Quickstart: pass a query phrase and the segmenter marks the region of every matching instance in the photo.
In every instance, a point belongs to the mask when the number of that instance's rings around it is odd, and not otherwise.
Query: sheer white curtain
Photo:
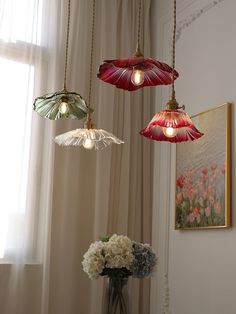
[[[32,113],[33,98],[48,92],[62,89],[65,51],[64,52],[67,18],[67,0],[0,0],[0,56],[7,65],[1,84],[2,89],[1,98],[2,117],[0,127],[4,140],[4,154],[0,154],[0,159],[5,176],[0,186],[6,201],[0,205],[0,218],[10,222],[0,229],[3,235],[0,250],[5,252],[2,256],[0,268],[0,314],[89,314],[102,313],[102,304],[104,280],[100,278],[97,282],[91,282],[82,270],[81,263],[83,254],[88,248],[89,244],[103,234],[120,233],[127,234],[136,241],[151,242],[151,167],[152,163],[150,142],[140,137],[137,132],[146,125],[152,115],[149,88],[131,93],[120,90],[96,79],[97,68],[103,59],[115,58],[130,55],[134,52],[136,44],[138,0],[97,0],[94,72],[93,81],[92,107],[95,109],[94,120],[98,128],[107,129],[125,141],[124,146],[112,146],[101,152],[86,151],[80,148],[58,147],[52,141],[53,135],[70,130],[82,125],[81,121],[62,121],[54,122],[38,117],[36,113]],[[86,100],[88,97],[89,65],[91,38],[92,0],[71,0],[71,27],[68,66],[68,89],[80,93]],[[149,279],[141,281],[136,280],[130,281],[130,313],[149,314]],[[150,56],[150,0],[145,0],[143,19],[143,44],[145,55]],[[12,239],[6,239],[7,232],[11,235]],[[10,62],[15,62],[12,71]],[[19,32],[25,35],[18,38]],[[0,63],[1,73],[4,67]]]
[[[0,209],[0,310],[1,314],[47,313],[47,301],[48,273],[50,234],[53,158],[54,147],[52,140],[54,126],[48,121],[39,118],[32,110],[33,98],[49,88],[55,88],[58,79],[52,78],[50,85],[46,80],[49,76],[47,69],[55,72],[48,64],[53,51],[50,47],[54,30],[49,27],[49,21],[56,25],[57,16],[52,22],[47,1],[43,0],[0,0],[0,56],[1,114],[0,131],[2,135],[0,162],[1,166],[0,187],[1,200]],[[54,1],[51,11],[55,9],[56,5]]]
[[[27,186],[29,170],[29,159],[32,118],[32,101],[34,89],[34,82],[38,64],[33,51],[40,52],[41,36],[42,1],[30,1],[24,0],[20,3],[17,1],[0,1],[0,63],[1,75],[0,79],[1,93],[1,111],[2,115],[0,127],[0,131],[2,135],[2,141],[1,146],[4,147],[0,156],[1,170],[0,186],[1,194],[0,221],[1,221],[0,232],[0,262],[5,262],[22,259],[26,258],[29,252],[26,243],[27,223],[26,223],[29,210],[27,203]]]

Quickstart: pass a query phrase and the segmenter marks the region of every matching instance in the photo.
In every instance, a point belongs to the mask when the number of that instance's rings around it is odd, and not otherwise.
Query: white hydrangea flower
[[[106,266],[108,268],[119,268],[126,267],[128,270],[132,263],[134,258],[133,253],[132,242],[127,236],[114,234],[109,240],[109,241],[105,243],[105,247],[104,247]]]
[[[104,243],[101,241],[97,241],[93,243],[92,243],[89,248],[87,252],[84,255],[84,260],[82,261],[83,269],[88,275],[90,279],[97,279],[102,272],[104,268],[105,264],[105,259],[103,254],[104,248]]]

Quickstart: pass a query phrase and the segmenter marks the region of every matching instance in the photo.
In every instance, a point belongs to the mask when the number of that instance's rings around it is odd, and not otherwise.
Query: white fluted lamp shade
[[[60,92],[50,93],[36,98],[33,105],[33,109],[41,116],[48,119],[55,120],[63,118],[81,119],[85,118],[89,111],[92,112],[87,106],[85,101],[80,95],[75,92],[60,91]]]
[[[116,144],[123,144],[124,142],[119,139],[111,133],[108,132],[102,129],[90,129],[85,128],[81,129],[76,129],[59,135],[55,137],[55,141],[58,145],[67,146],[82,146],[87,149],[90,149],[101,150],[113,143]]]

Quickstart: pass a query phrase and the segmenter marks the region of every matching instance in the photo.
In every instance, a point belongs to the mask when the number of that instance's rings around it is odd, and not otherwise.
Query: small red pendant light
[[[158,141],[167,141],[172,143],[176,143],[186,141],[192,141],[199,138],[204,135],[195,127],[187,113],[183,111],[186,108],[183,106],[180,107],[175,97],[174,80],[172,82],[172,93],[170,101],[167,104],[167,109],[159,112],[155,115],[146,128],[140,131],[140,134],[150,139]],[[173,43],[173,72],[175,67],[175,47],[176,25],[176,0],[174,0],[174,20]]]
[[[172,83],[178,76],[178,72],[174,70],[168,65],[166,64],[151,58],[145,58],[140,49],[140,41],[141,19],[141,0],[139,0],[139,12],[138,33],[137,46],[136,51],[134,55],[130,57],[113,60],[105,60],[101,66],[100,64],[99,72],[97,75],[98,78],[119,88],[130,91],[134,91],[141,88],[146,86],[167,85]]]

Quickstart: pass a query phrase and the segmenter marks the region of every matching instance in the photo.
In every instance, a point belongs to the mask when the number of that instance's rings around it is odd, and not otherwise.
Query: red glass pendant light
[[[137,52],[133,57],[117,59],[118,60],[105,60],[103,64],[100,66],[99,71],[97,77],[106,82],[116,86],[118,88],[130,91],[134,91],[141,88],[146,86],[167,85],[172,83],[173,77],[173,72],[171,67],[166,64],[151,58],[145,58],[141,53],[138,57]],[[178,77],[177,71],[174,71],[174,80]]]
[[[194,125],[187,113],[183,111],[186,108],[182,105],[181,108],[176,100],[175,96],[174,79],[172,82],[172,93],[171,98],[167,104],[167,109],[159,112],[155,115],[146,128],[140,131],[140,134],[150,139],[158,141],[167,141],[173,143],[188,141],[192,141],[197,139],[204,135]],[[174,20],[173,43],[173,54],[172,58],[173,66],[173,72],[175,67],[175,47],[176,25],[176,0],[174,0]]]
[[[147,127],[139,132],[140,134],[150,139],[158,141],[166,141],[174,143],[186,141],[192,141],[199,138],[203,135],[194,125],[191,120],[188,114],[180,109],[184,109],[184,107],[179,107],[175,99],[173,99],[168,102],[167,107],[168,109],[158,112],[149,123]]]
[[[178,72],[174,70],[168,65],[152,58],[145,58],[140,49],[140,41],[141,19],[141,0],[139,0],[139,12],[138,33],[137,46],[136,51],[134,55],[130,57],[113,60],[105,60],[101,66],[100,64],[99,72],[97,75],[98,78],[119,88],[130,91],[134,91],[141,88],[146,86],[167,85],[172,83],[178,76]]]

